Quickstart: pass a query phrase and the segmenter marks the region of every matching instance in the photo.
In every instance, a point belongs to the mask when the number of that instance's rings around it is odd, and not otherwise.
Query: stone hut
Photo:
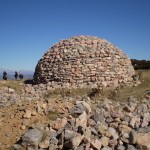
[[[126,84],[132,82],[132,77],[135,73],[129,58],[118,48],[106,40],[93,36],[86,36],[80,35],[82,36],[75,36],[70,38],[66,40],[62,40],[50,48],[43,56],[39,61],[35,69],[34,77],[34,81],[36,84],[43,83],[47,83],[50,85],[61,87],[94,87],[101,86],[105,87],[118,86],[121,84]]]

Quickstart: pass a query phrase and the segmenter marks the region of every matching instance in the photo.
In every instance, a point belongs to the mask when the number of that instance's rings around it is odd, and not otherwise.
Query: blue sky
[[[38,61],[42,56],[48,49],[50,47],[62,39],[66,39],[72,36],[79,35],[88,35],[97,36],[101,38],[104,38],[111,42],[124,51],[130,58],[141,59],[145,59],[150,60],[150,0],[0,0],[0,68],[4,68],[17,70],[21,69],[34,70],[36,65]]]

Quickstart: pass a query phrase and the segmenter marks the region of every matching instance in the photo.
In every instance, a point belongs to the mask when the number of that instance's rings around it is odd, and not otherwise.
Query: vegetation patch
[[[58,117],[58,112],[56,111],[51,111],[47,114],[47,118],[50,120],[55,121]]]
[[[144,93],[149,90],[150,90],[150,70],[138,70],[137,69],[136,74],[141,74],[140,77],[141,84],[140,84],[136,86],[121,86],[118,88],[113,87],[105,89],[91,88],[86,88],[68,89],[56,89],[48,92],[45,96],[47,98],[60,96],[63,97],[67,96],[74,97],[86,95],[90,97],[93,100],[101,100],[105,98],[108,98],[112,100],[120,101],[127,100],[131,95],[136,97],[140,100],[143,96],[143,92]]]

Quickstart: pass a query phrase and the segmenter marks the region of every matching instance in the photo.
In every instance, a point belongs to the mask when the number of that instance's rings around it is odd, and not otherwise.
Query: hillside
[[[148,107],[150,108],[150,70],[142,71],[142,83],[140,84],[135,83],[132,87],[122,87],[118,89],[107,89],[103,91],[99,91],[98,89],[76,89],[72,90],[66,89],[50,89],[47,85],[47,87],[42,84],[33,86],[29,84],[25,85],[23,81],[0,81],[0,144],[0,149],[4,150],[11,149],[15,149],[12,146],[16,148],[24,149],[22,146],[27,144],[25,140],[24,134],[28,140],[28,144],[35,140],[33,135],[32,139],[30,133],[30,132],[37,133],[38,137],[41,142],[34,145],[40,144],[41,150],[49,149],[47,147],[59,146],[55,143],[54,145],[52,141],[47,142],[47,138],[51,135],[47,134],[51,131],[52,132],[63,134],[60,128],[64,129],[64,123],[67,121],[69,124],[69,118],[73,120],[75,116],[78,118],[79,114],[83,115],[83,111],[84,107],[81,105],[77,105],[79,101],[87,103],[88,104],[84,104],[89,111],[87,114],[90,112],[90,106],[93,112],[91,115],[97,116],[102,122],[103,118],[106,126],[105,132],[108,131],[112,132],[114,137],[112,137],[115,143],[115,138],[119,139],[122,144],[116,143],[118,147],[120,146],[125,148],[130,147],[141,145],[137,140],[135,145],[131,139],[130,132],[131,130],[135,131],[137,135],[140,135],[141,133],[135,130],[137,125],[139,131],[144,130],[144,134],[145,136],[149,135],[148,129],[150,120],[144,120],[144,115],[140,124],[134,120],[134,117],[131,122],[127,119],[125,124],[122,119],[119,121],[119,118],[113,118],[113,116],[108,117],[111,109],[113,111],[112,115],[119,110],[120,113],[128,118],[126,115],[131,115],[136,112],[137,120],[143,113],[150,114]],[[88,127],[86,123],[84,127],[87,131],[93,132],[89,136],[84,134],[84,138],[90,138],[89,147],[95,149],[113,147],[112,142],[110,133],[102,133],[101,129],[99,128],[100,131],[97,133],[98,130],[94,124],[98,124],[96,118],[90,118],[87,115],[88,125]],[[77,131],[73,123],[71,128],[72,129],[68,128],[69,132],[65,137],[70,135],[73,132],[76,136],[70,137],[70,138],[75,140],[77,135],[79,139],[80,146],[76,143],[80,147],[85,148],[84,140],[81,141],[80,137],[82,130],[77,132]],[[76,111],[82,110],[77,116],[70,113],[74,107],[78,107]],[[105,111],[105,116],[99,114],[95,114],[95,111],[100,113],[101,110]],[[55,136],[53,140],[57,141],[61,138]],[[43,135],[42,142],[40,139],[41,133]],[[117,127],[122,131],[121,133],[117,131]],[[118,120],[122,126],[118,126]],[[106,129],[107,125],[112,128]],[[101,133],[105,137],[103,138],[101,137]],[[145,140],[144,144],[148,146]],[[67,139],[62,142],[67,142]],[[18,141],[18,144],[13,145]],[[22,141],[24,144],[20,145]],[[138,110],[137,112],[132,110]],[[83,126],[83,123],[79,125]],[[40,131],[36,130],[40,128]],[[19,140],[20,138],[24,141]],[[124,127],[127,129],[122,129]],[[66,147],[65,145],[60,145]],[[20,137],[24,137],[23,139]],[[96,137],[96,141],[94,140]],[[72,147],[71,145],[68,147]]]
[[[131,59],[132,64],[135,70],[144,69],[150,69],[150,60],[143,60]]]

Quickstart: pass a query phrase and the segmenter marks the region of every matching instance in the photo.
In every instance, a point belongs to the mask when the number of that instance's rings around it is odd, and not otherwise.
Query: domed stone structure
[[[39,61],[36,67],[34,75],[34,80],[36,84],[43,83],[47,83],[50,85],[52,84],[57,86],[78,87],[85,87],[102,86],[106,87],[111,86],[117,86],[121,84],[125,84],[132,81],[132,77],[135,73],[130,61],[126,55],[122,51],[106,40],[96,37],[90,36],[86,36],[80,35],[82,36],[76,36],[59,42],[50,48]]]

